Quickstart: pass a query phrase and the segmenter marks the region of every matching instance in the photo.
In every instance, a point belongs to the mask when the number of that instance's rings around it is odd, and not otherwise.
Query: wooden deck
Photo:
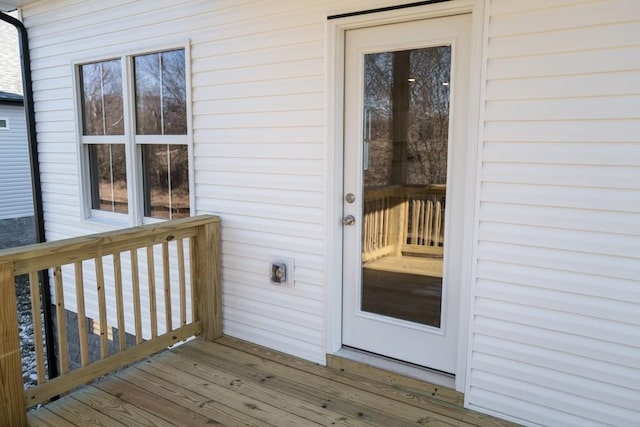
[[[149,358],[80,390],[29,413],[30,426],[195,426],[214,425],[293,426],[322,425],[364,426],[368,425],[391,426],[416,425],[429,426],[505,426],[513,424],[463,409],[461,405],[462,395],[454,391],[333,357],[329,359],[333,368],[327,368],[228,337],[224,337],[213,343],[196,340]]]

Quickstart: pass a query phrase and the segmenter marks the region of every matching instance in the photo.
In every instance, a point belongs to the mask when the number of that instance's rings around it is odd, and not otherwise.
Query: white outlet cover
[[[279,286],[294,287],[295,280],[294,278],[295,268],[294,259],[287,257],[275,257],[270,260],[268,267],[268,276],[271,284],[274,285]],[[273,264],[281,264],[285,265],[286,271],[285,280],[282,282],[277,282],[271,281],[271,273]]]

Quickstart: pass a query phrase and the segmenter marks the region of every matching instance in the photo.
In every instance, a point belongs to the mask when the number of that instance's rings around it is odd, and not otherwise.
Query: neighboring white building
[[[13,26],[0,20],[0,220],[20,218],[33,216],[33,209],[28,146],[23,103],[21,71],[17,32]],[[18,13],[12,12],[11,16],[16,17]]]
[[[450,372],[456,389],[465,393],[465,406],[527,425],[636,426],[640,417],[640,6],[639,0],[454,0],[396,8],[410,2],[397,0],[311,0],[125,1],[53,0],[5,2],[21,6],[29,37],[46,232],[49,241],[142,223],[148,215],[167,218],[188,214],[217,213],[222,219],[223,333],[318,362],[347,345]],[[452,71],[439,85],[447,87],[449,159],[445,235],[442,314],[436,327],[377,316],[359,308],[361,238],[363,169],[377,167],[364,161],[387,123],[374,115],[389,107],[380,99],[363,109],[363,86],[368,70],[402,61],[385,52],[436,49]],[[287,262],[294,287],[271,285],[268,271],[273,260]],[[417,83],[412,64],[394,84]],[[417,133],[434,134],[436,126],[427,122]],[[389,219],[371,219],[382,229]],[[98,309],[87,305],[89,316]]]

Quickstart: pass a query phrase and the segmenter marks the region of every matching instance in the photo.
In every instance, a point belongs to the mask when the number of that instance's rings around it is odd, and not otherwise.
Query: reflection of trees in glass
[[[451,49],[448,45],[407,51],[378,53],[365,55],[364,81],[364,139],[369,145],[368,170],[364,172],[365,187],[395,184],[446,184],[449,107],[449,92]],[[392,173],[394,160],[401,162],[402,174]]]
[[[392,148],[391,142],[392,118],[393,55],[390,51],[382,53],[370,54],[365,55],[364,76],[364,139],[367,143],[369,149],[368,166],[364,173],[365,187],[386,185],[390,183]]]
[[[85,64],[80,67],[80,74],[82,85],[83,135],[124,135],[122,84],[122,77],[119,59],[95,63]]]
[[[188,217],[190,213],[189,193],[188,158],[188,147],[184,145],[150,144],[142,146],[143,158],[143,167],[145,207],[145,216],[169,219]]]
[[[136,131],[138,135],[185,135],[187,130],[186,119],[186,90],[184,49],[138,56],[134,58],[136,95]]]
[[[128,207],[125,154],[125,148],[124,144],[90,144],[88,148],[90,168],[90,177],[92,200],[92,208],[96,209],[123,213],[127,213]]]
[[[410,87],[408,151],[409,160],[415,160],[409,163],[409,184],[445,184],[447,175],[448,130],[449,118],[449,93],[451,54],[451,49],[448,45],[411,51],[410,62],[410,77],[415,80],[411,82]]]

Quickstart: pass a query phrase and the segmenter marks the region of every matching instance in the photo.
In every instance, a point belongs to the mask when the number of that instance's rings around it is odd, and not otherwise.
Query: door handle
[[[349,215],[345,217],[344,217],[342,221],[343,225],[348,226],[354,225],[356,221],[355,217],[353,215]]]

